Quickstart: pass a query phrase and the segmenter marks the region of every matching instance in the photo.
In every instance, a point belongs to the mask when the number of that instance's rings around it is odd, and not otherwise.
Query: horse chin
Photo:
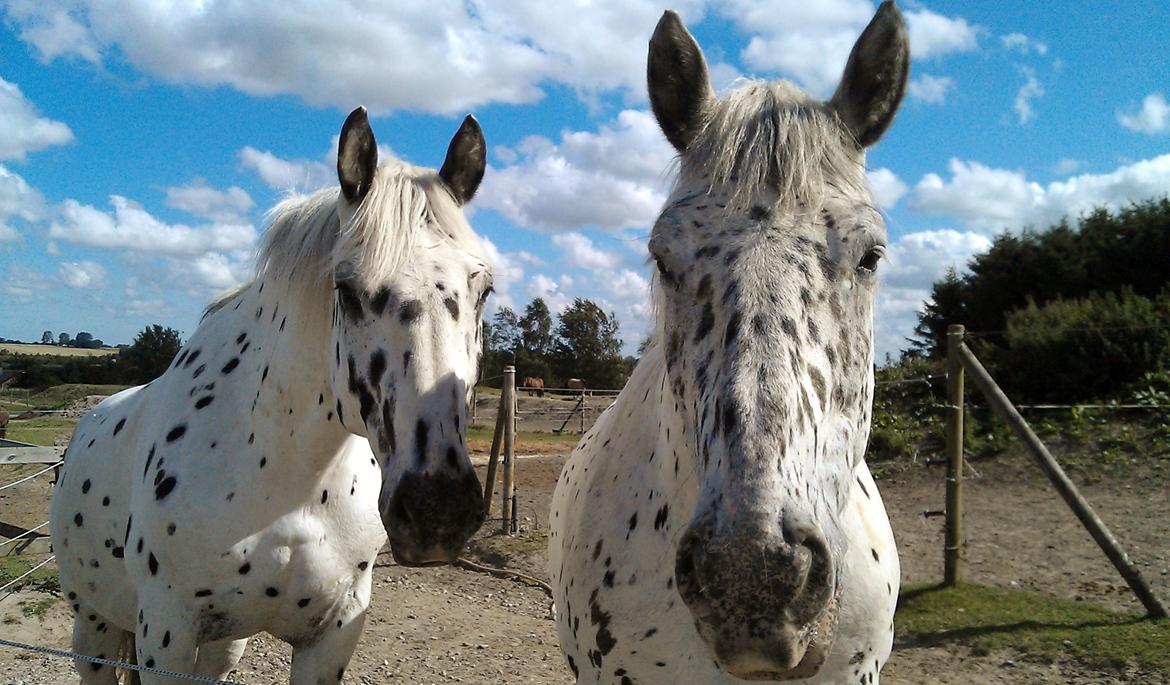
[[[817,675],[826,660],[834,641],[837,619],[837,602],[835,598],[818,621],[803,631],[803,635],[776,645],[756,645],[747,649],[738,649],[734,646],[715,645],[716,661],[722,669],[735,678],[746,681],[787,681],[811,678]]]
[[[395,545],[391,541],[391,553],[395,562],[401,566],[410,567],[427,567],[448,565],[454,563],[459,555],[458,550],[452,552],[436,546],[428,550],[404,550],[401,545]]]

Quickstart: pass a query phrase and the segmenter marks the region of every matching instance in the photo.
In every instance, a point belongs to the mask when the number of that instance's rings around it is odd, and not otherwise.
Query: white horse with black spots
[[[573,452],[558,481],[552,504],[549,560],[562,647],[579,683],[730,683],[744,680],[873,684],[891,649],[900,567],[888,518],[863,457],[870,427],[873,383],[872,318],[876,273],[887,235],[866,183],[864,152],[889,126],[905,89],[909,57],[907,34],[898,8],[886,1],[854,47],[836,94],[826,103],[812,98],[787,82],[752,82],[718,100],[713,94],[702,53],[675,13],[666,12],[649,43],[649,98],[659,124],[681,157],[678,178],[653,230],[648,249],[655,262],[656,341],[645,353],[623,392]]]
[[[63,588],[76,615],[72,647],[81,654],[111,658],[133,643],[138,663],[167,670],[223,678],[235,666],[250,635],[265,630],[293,645],[292,684],[339,683],[359,638],[370,598],[372,564],[388,533],[394,557],[404,565],[452,561],[482,521],[482,494],[463,442],[465,415],[479,360],[482,306],[493,279],[482,247],[460,210],[477,189],[485,167],[485,144],[478,124],[467,116],[438,172],[389,159],[379,168],[376,142],[363,107],[351,113],[341,132],[338,157],[340,187],[286,200],[273,209],[254,280],[216,302],[166,372],[154,382],[113,395],[84,417],[75,431],[51,505],[51,530]],[[77,661],[83,684],[115,684],[114,670]],[[145,672],[144,683],[170,682]]]

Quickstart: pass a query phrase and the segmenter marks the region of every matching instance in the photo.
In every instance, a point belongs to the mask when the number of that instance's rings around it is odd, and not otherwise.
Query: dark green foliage
[[[124,384],[122,369],[115,355],[93,357],[79,356],[32,355],[0,353],[0,368],[22,371],[13,383],[17,387],[32,389],[39,389],[67,383],[102,384]]]
[[[1025,402],[1046,401],[1055,403],[1112,398],[1119,389],[1134,386],[1146,373],[1170,370],[1170,289],[1153,299],[1136,295],[1128,287],[1119,294],[1108,293],[1077,300],[1057,299],[1040,308],[1033,303],[1008,315],[1006,322],[1007,332],[1001,344],[988,352],[1000,383],[1010,398]]]
[[[919,316],[913,352],[938,359],[945,354],[947,325],[963,323],[973,335],[967,341],[1014,401],[1048,401],[1061,403],[1118,398],[1145,373],[1167,369],[1167,289],[1170,283],[1170,198],[1138,204],[1114,213],[1101,209],[1081,218],[1075,228],[1064,222],[1045,231],[998,235],[989,251],[972,259],[962,277],[950,272],[933,286],[932,295]]]
[[[948,323],[962,323],[971,331],[999,332],[1006,328],[1008,314],[1033,302],[1039,307],[1055,299],[1081,299],[1093,293],[1118,293],[1129,287],[1135,295],[1153,298],[1170,282],[1170,271],[1165,267],[1170,256],[1170,198],[1138,204],[1112,214],[1102,208],[1080,219],[1075,229],[1064,222],[1045,231],[998,235],[988,252],[977,256],[969,264],[969,273],[959,277],[949,273],[942,281],[936,283],[916,329],[915,347],[933,357],[945,354],[945,330]],[[985,339],[990,345],[1002,344],[1002,334],[995,333]]]
[[[126,368],[126,382],[146,383],[160,376],[167,368],[182,346],[178,331],[155,324],[146,328],[137,335],[132,345],[121,352],[119,359]]]
[[[629,373],[621,354],[622,341],[619,337],[619,323],[613,314],[608,315],[592,301],[578,298],[560,316],[552,358],[554,369],[561,379],[578,378],[583,379],[588,387],[609,389],[622,387]]]
[[[523,348],[533,355],[544,356],[552,352],[554,341],[552,326],[552,318],[547,304],[540,298],[535,298],[525,309],[524,316],[519,320],[520,342]]]
[[[589,300],[578,299],[558,315],[555,330],[552,316],[545,302],[538,298],[525,308],[523,317],[517,316],[514,310],[503,306],[489,321],[484,322],[484,344],[481,376],[485,385],[499,388],[504,365],[516,365],[518,382],[529,376],[543,378],[546,388],[563,387],[568,378],[582,378],[591,388],[606,389],[621,388],[637,360],[621,356],[621,343],[618,320]]]

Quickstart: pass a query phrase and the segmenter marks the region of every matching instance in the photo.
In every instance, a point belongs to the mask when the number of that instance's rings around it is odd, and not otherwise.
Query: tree
[[[155,324],[146,328],[137,335],[132,345],[121,353],[120,361],[130,367],[132,380],[137,383],[146,383],[158,377],[165,371],[181,348],[180,334],[175,329]]]
[[[520,340],[522,347],[532,355],[544,356],[550,353],[553,345],[552,318],[547,304],[540,298],[535,298],[525,309],[523,317],[519,320]]]
[[[555,371],[563,378],[578,377],[586,381],[589,386],[597,388],[617,388],[624,384],[629,371],[621,355],[622,340],[618,337],[620,327],[615,315],[605,313],[598,305],[587,299],[577,298],[559,317],[557,335],[551,360]]]
[[[43,332],[41,340],[42,344],[53,344],[53,336],[52,331],[47,330]]]
[[[68,346],[72,344],[72,340],[68,333],[63,332],[59,334],[58,340],[58,344],[62,346]]]
[[[498,308],[492,319],[491,333],[492,337],[489,343],[491,349],[498,352],[514,352],[520,342],[520,335],[519,320],[514,310],[507,306]]]
[[[93,335],[91,333],[84,331],[80,331],[76,336],[73,343],[75,347],[84,348],[89,347],[94,339]]]

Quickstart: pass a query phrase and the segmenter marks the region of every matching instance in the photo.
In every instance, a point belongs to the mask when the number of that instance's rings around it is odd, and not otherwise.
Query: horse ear
[[[695,40],[683,24],[677,13],[667,9],[658,23],[649,43],[647,78],[650,103],[659,124],[669,142],[680,152],[685,152],[704,123],[704,111],[713,94],[703,53]]]
[[[369,123],[366,109],[360,106],[350,113],[341,130],[338,153],[337,167],[341,190],[347,201],[353,204],[360,203],[371,187],[377,166],[377,144]]]
[[[862,147],[872,146],[882,136],[891,123],[905,92],[909,70],[910,50],[908,35],[902,15],[893,0],[885,0],[854,46],[848,60],[841,83],[829,103]]]
[[[484,175],[486,163],[486,142],[480,126],[475,118],[469,114],[465,118],[461,126],[450,142],[445,160],[439,172],[441,178],[451,191],[456,201],[462,206],[471,200],[477,190]]]

